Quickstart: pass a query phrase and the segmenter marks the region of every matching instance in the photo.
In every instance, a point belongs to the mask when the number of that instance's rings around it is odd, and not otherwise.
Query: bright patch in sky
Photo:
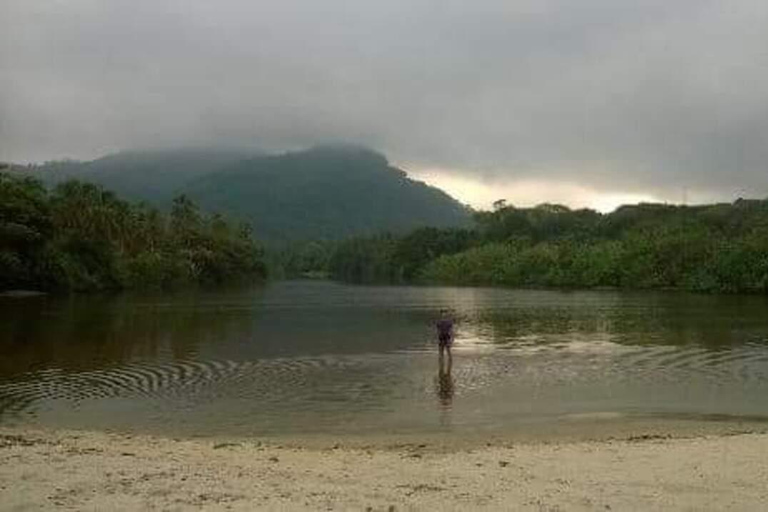
[[[407,171],[410,177],[442,189],[460,201],[477,209],[491,209],[494,201],[504,199],[509,206],[529,207],[544,203],[553,203],[562,204],[572,208],[589,208],[604,212],[609,212],[624,204],[635,204],[643,202],[660,202],[660,200],[650,195],[633,193],[607,192],[568,182],[526,179],[517,181],[484,181],[461,175],[455,171],[423,168]]]

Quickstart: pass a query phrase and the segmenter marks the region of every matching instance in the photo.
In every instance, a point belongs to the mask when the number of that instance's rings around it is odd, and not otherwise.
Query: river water
[[[246,290],[159,295],[0,298],[0,424],[116,430],[192,435],[375,434],[440,432],[499,432],[509,428],[536,429],[551,423],[589,418],[633,418],[768,421],[768,299],[760,297],[707,296],[676,293],[511,290],[481,288],[353,286],[317,281],[288,281]],[[458,323],[451,376],[439,377],[433,323],[441,307],[451,309]]]

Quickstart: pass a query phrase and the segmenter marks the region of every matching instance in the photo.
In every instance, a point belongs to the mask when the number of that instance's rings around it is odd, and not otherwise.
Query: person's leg
[[[451,346],[452,345],[448,344],[444,347],[447,353],[447,368],[446,373],[450,375],[452,368],[452,353]]]

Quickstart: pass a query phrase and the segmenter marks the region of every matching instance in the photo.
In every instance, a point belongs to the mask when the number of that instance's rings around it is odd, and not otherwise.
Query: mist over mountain
[[[461,226],[470,223],[470,210],[441,190],[408,178],[405,172],[391,165],[383,155],[366,148],[348,145],[330,145],[277,155],[266,155],[244,150],[192,149],[121,152],[88,162],[65,161],[49,163],[26,170],[50,185],[72,178],[99,184],[129,199],[140,200],[164,207],[178,194],[186,194],[205,210],[221,212],[252,224],[257,237],[269,241],[282,241],[316,239],[336,239],[351,235],[388,231],[400,233],[422,226]]]
[[[32,168],[33,173],[49,185],[54,185],[68,179],[76,179],[101,185],[129,199],[146,201],[159,206],[166,204],[189,182],[201,176],[214,172],[243,159],[255,156],[255,152],[242,149],[198,148],[181,149],[124,151],[102,157],[92,161],[83,162],[68,160],[51,162]]]

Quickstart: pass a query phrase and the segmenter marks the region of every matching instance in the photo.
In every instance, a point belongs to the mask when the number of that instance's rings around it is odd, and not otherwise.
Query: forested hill
[[[186,184],[202,176],[219,170],[240,160],[253,157],[255,153],[245,150],[213,149],[177,149],[167,150],[125,151],[109,155],[95,160],[83,162],[70,160],[56,161],[26,169],[48,186],[53,186],[70,179],[74,179],[100,185],[125,198],[147,202],[157,206],[169,205],[172,200]]]
[[[268,240],[337,239],[352,235],[389,231],[402,233],[424,225],[444,227],[467,225],[471,222],[469,210],[443,191],[408,178],[402,170],[392,167],[382,155],[365,149],[345,147],[323,147],[277,156],[259,157],[237,163],[220,172],[203,177],[185,188],[184,192],[208,210],[225,211],[251,222],[258,236]]]
[[[347,236],[387,231],[402,233],[421,226],[465,226],[471,223],[471,211],[443,191],[407,177],[403,171],[390,165],[383,155],[367,149],[350,146],[325,146],[278,155],[264,155],[233,150],[190,150],[123,152],[88,162],[54,162],[26,170],[50,185],[72,178],[99,184],[131,200],[142,200],[161,207],[169,207],[173,197],[183,193],[195,200],[204,210],[221,212],[252,224],[257,238],[267,241],[282,241],[320,239],[339,239]]]

